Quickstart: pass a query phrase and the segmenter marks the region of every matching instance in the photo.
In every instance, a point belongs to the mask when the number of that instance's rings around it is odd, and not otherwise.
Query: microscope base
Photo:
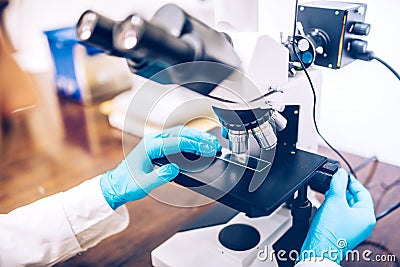
[[[278,267],[273,251],[272,245],[291,227],[292,219],[289,208],[280,207],[275,212],[268,216],[256,218],[249,218],[243,213],[239,213],[226,223],[216,225],[197,228],[186,231],[178,232],[151,252],[152,261],[152,265],[156,267],[177,266],[248,266],[256,267],[257,266],[269,267]],[[244,224],[249,225],[257,229],[260,235],[260,240],[256,246],[251,249],[243,251],[237,251],[231,250],[223,246],[219,240],[219,233],[224,227],[235,224]]]

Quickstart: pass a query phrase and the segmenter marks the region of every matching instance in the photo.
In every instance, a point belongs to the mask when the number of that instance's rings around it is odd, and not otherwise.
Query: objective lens
[[[269,121],[267,121],[262,124],[252,129],[251,128],[252,133],[260,147],[268,150],[276,146],[277,142],[277,138],[275,134],[274,130]]]
[[[232,152],[237,154],[241,154],[247,151],[248,149],[248,135],[247,131],[228,130],[229,148]]]
[[[274,120],[276,129],[277,131],[281,131],[286,128],[287,124],[287,119],[278,112],[276,111],[272,114],[271,118]]]

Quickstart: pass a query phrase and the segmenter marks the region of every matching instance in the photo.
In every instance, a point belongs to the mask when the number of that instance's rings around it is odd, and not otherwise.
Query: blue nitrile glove
[[[222,148],[216,137],[208,133],[199,131],[191,128],[181,126],[177,126],[154,134],[146,135],[120,165],[116,168],[102,175],[100,182],[101,189],[105,198],[111,207],[115,209],[127,202],[137,200],[143,198],[152,190],[174,179],[179,174],[179,167],[175,164],[168,164],[155,169],[151,161],[154,159],[159,158],[180,152],[188,152],[203,156],[214,156]]]
[[[312,220],[307,236],[303,244],[299,259],[300,260],[306,259],[310,257],[315,257],[329,259],[339,264],[349,250],[353,249],[364,240],[369,237],[376,222],[373,203],[372,199],[367,189],[357,180],[352,175],[349,184],[348,191],[346,191],[348,180],[348,175],[345,170],[341,169],[333,176],[331,183],[330,188],[326,193],[326,198]]]

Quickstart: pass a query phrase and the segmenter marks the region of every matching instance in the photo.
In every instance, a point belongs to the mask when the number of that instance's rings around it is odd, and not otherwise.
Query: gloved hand
[[[215,156],[217,152],[222,148],[216,137],[208,133],[203,132],[190,128],[182,126],[177,126],[154,134],[146,135],[141,141],[118,167],[102,175],[100,182],[101,189],[105,198],[111,207],[115,209],[127,202],[137,200],[143,198],[152,190],[174,179],[179,174],[179,167],[175,164],[168,164],[155,169],[151,161],[154,159],[159,158],[180,152],[188,152],[207,157]]]
[[[339,171],[333,176],[330,187],[326,194],[326,198],[312,220],[312,222],[306,238],[303,244],[299,259],[300,260],[306,259],[310,257],[316,257],[329,259],[339,264],[349,250],[353,249],[364,240],[369,237],[376,222],[374,211],[373,202],[368,190],[357,180],[352,175],[350,181],[347,193],[346,189],[348,182],[348,175],[345,170],[339,168]]]

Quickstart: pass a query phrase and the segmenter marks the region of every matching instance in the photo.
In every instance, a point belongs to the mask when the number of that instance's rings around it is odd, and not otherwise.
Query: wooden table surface
[[[88,179],[115,167],[123,158],[121,132],[110,127],[106,117],[99,112],[98,106],[84,107],[78,104],[60,99],[48,91],[54,88],[47,76],[37,76],[42,89],[42,99],[35,108],[13,115],[7,131],[2,135],[0,161],[0,213],[6,213],[18,207],[58,192],[66,190]],[[211,205],[192,208],[180,208],[164,204],[150,197],[127,204],[131,219],[129,227],[121,233],[107,239],[94,248],[57,266],[151,266],[150,252],[192,219],[209,209]],[[400,258],[400,240],[398,236],[398,222],[400,218],[400,210],[379,222],[369,240],[386,247],[396,256]],[[399,178],[400,168],[378,162],[375,174],[369,183],[389,183]],[[381,197],[382,191],[379,185],[371,189],[375,202]],[[197,195],[188,192],[179,197],[189,202],[197,200]],[[369,166],[358,173],[361,181],[365,182],[371,167]],[[354,166],[362,162],[363,158],[345,154]],[[347,266],[374,266],[373,264],[351,262],[343,264]],[[400,189],[391,194],[391,201],[400,200]],[[321,148],[320,153],[334,158],[333,154],[326,148]],[[129,141],[132,146],[140,140],[132,136]],[[379,205],[382,211],[388,203],[386,199]],[[374,263],[378,266],[397,266],[390,264]],[[161,194],[169,189],[160,189]]]

